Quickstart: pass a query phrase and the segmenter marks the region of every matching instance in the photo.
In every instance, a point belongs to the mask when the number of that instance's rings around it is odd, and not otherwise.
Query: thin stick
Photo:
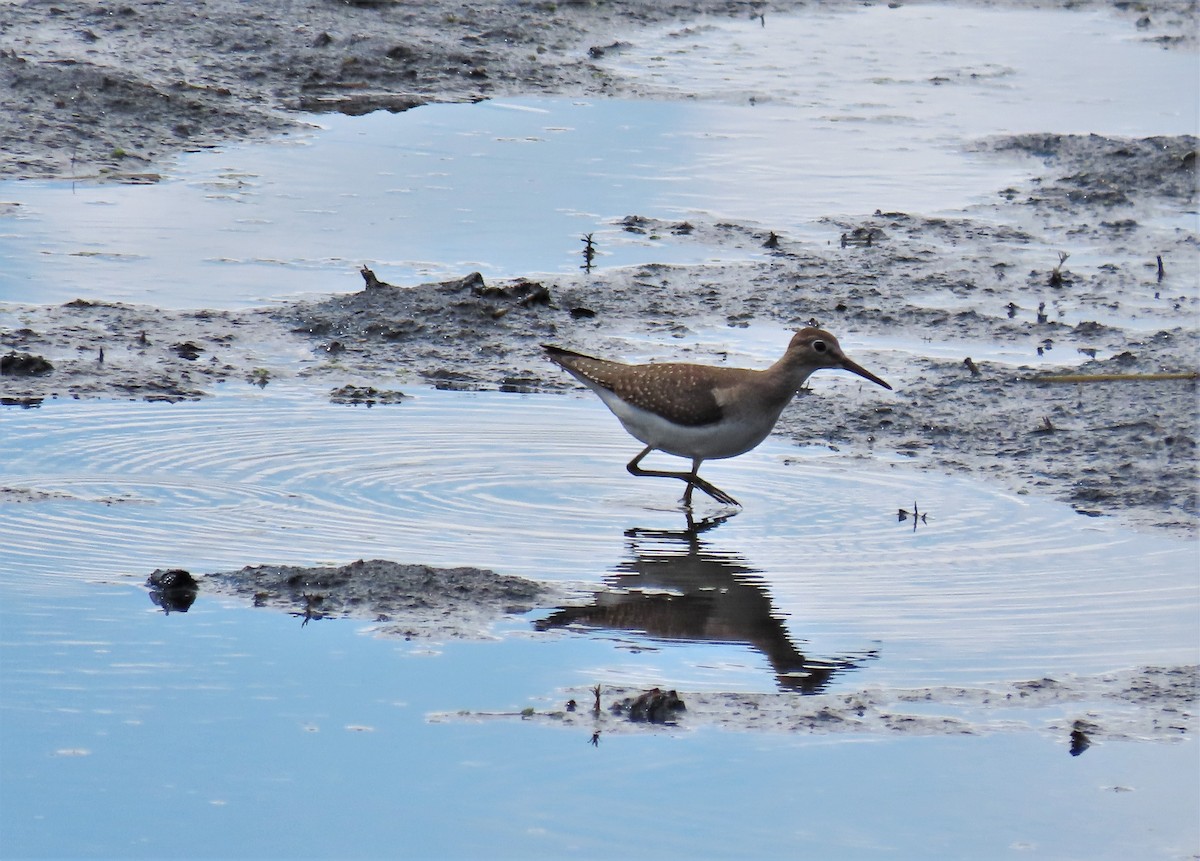
[[[1026,378],[1029,382],[1062,383],[1122,382],[1134,381],[1200,380],[1200,372],[1175,372],[1173,373],[1116,374],[1085,374],[1051,375],[1039,376]]]

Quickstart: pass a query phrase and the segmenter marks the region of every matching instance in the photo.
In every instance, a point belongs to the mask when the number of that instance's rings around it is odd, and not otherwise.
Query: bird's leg
[[[692,468],[688,482],[682,501],[691,510],[693,492],[699,481],[698,470],[702,460],[698,458],[692,458]]]
[[[720,503],[740,507],[740,503],[731,496],[698,476],[698,470],[702,462],[702,458],[693,458],[692,470],[686,477],[688,484],[683,500],[690,508],[693,489],[699,488]]]
[[[683,501],[690,506],[693,490],[698,488],[720,503],[741,507],[739,503],[733,497],[701,478],[696,474],[702,459],[693,459],[693,467],[690,473],[642,469],[640,465],[641,460],[654,449],[648,446],[627,464],[627,470],[632,474],[638,476],[663,477],[675,478],[685,481],[688,486],[685,492]]]

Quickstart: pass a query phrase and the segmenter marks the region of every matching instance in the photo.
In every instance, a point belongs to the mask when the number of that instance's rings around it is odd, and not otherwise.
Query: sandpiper
[[[694,489],[700,489],[722,504],[740,505],[734,498],[697,475],[703,460],[735,457],[754,448],[770,433],[786,405],[814,370],[845,369],[890,390],[892,386],[846,357],[835,336],[821,329],[809,327],[796,332],[782,358],[765,370],[719,367],[687,363],[628,364],[589,356],[551,345],[542,345],[548,357],[597,394],[630,434],[647,446],[626,465],[633,475],[679,478],[688,484],[682,502],[690,506]],[[690,473],[642,469],[640,463],[653,449],[692,460]]]

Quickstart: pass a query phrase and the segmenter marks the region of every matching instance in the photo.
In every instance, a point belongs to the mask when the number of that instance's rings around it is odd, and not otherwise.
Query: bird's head
[[[891,386],[881,378],[868,371],[846,356],[836,338],[830,333],[819,328],[809,327],[798,331],[792,338],[785,355],[785,362],[798,369],[806,369],[808,373],[820,369],[840,369],[848,371],[890,390]]]

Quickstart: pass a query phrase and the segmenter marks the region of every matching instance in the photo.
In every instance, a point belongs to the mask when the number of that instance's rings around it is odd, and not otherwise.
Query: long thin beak
[[[844,358],[842,364],[842,368],[871,381],[889,390],[893,390],[891,386],[881,378],[873,374],[848,358]]]

